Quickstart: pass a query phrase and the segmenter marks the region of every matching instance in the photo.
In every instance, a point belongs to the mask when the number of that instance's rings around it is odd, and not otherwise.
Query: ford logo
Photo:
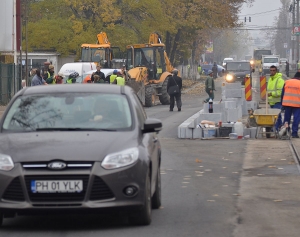
[[[52,162],[48,164],[48,168],[51,169],[56,170],[60,170],[66,168],[67,164],[66,166],[66,163],[57,161],[56,162]]]

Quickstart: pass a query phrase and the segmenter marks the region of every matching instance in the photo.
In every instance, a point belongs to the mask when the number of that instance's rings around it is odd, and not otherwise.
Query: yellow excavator
[[[151,107],[155,105],[156,98],[159,97],[160,102],[165,105],[170,103],[169,99],[169,95],[167,93],[167,87],[168,79],[172,76],[171,71],[172,73],[173,68],[167,55],[164,48],[166,46],[162,43],[160,34],[156,33],[150,33],[149,42],[145,44],[134,44],[126,46],[126,67],[131,78],[125,83],[133,88],[142,103],[146,107]]]
[[[109,41],[106,32],[100,32],[97,36],[97,40],[96,44],[86,44],[86,43],[81,45],[81,61],[84,62],[94,62],[95,64],[99,64],[104,68],[120,68],[120,65],[115,65],[121,61],[123,65],[124,61],[120,56],[121,55],[119,47],[112,47],[110,42]],[[120,59],[117,59],[117,57],[120,57]]]

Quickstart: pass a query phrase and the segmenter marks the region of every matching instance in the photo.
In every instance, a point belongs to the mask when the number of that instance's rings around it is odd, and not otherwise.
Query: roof
[[[73,84],[65,84],[57,85],[41,86],[27,87],[19,92],[18,94],[29,95],[35,94],[56,93],[66,93],[70,92],[97,93],[120,94],[126,94],[131,93],[132,89],[128,86],[122,86],[106,84],[81,84],[75,83]]]

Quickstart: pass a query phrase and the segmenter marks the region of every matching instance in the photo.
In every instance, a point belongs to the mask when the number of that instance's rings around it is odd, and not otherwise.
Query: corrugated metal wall
[[[15,93],[21,89],[21,88],[20,65],[15,66],[15,64],[4,64],[0,63],[0,105],[6,105],[14,95]]]

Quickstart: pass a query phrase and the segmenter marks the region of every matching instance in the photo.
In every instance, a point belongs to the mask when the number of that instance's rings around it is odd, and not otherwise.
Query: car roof
[[[119,94],[129,94],[133,92],[132,88],[128,86],[122,86],[107,84],[81,84],[73,83],[75,84],[70,84],[50,85],[46,86],[40,85],[42,86],[27,87],[20,91],[20,94],[25,95],[43,94],[52,93],[70,93],[74,92],[74,93],[78,92],[87,93],[85,92],[94,93]]]

